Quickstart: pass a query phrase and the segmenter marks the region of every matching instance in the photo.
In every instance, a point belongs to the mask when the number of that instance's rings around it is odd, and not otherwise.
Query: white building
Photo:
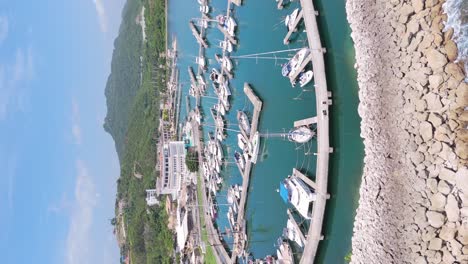
[[[157,198],[157,190],[155,189],[150,189],[146,190],[146,201],[148,206],[151,206],[159,204],[159,200]]]
[[[174,141],[164,144],[163,149],[161,153],[160,160],[161,169],[160,172],[160,176],[156,183],[159,194],[167,194],[171,195],[173,200],[176,200],[182,185],[185,181],[186,175],[188,171],[185,164],[186,150],[183,141]]]

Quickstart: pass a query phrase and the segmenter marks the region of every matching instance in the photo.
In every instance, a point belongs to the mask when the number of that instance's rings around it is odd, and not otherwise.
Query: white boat
[[[286,228],[283,229],[283,236],[291,241],[293,241],[297,243],[300,248],[303,248],[304,246],[303,242],[300,236],[299,232],[301,232],[301,231],[297,229],[293,222],[292,223],[291,219],[288,219],[287,223]]]
[[[216,137],[219,141],[223,141],[224,140],[226,136],[223,131],[225,130],[221,129],[217,129],[216,132]]]
[[[307,48],[303,48],[297,52],[294,56],[294,57],[289,60],[288,63],[284,64],[282,68],[282,75],[286,77],[292,74],[297,70],[304,60],[309,53],[309,49]]]
[[[245,165],[245,161],[243,155],[242,155],[238,152],[236,151],[234,154],[235,160],[237,164],[238,164],[242,171],[243,169],[244,171]]]
[[[217,84],[221,83],[222,79],[223,79],[222,76],[217,69],[213,68],[210,74],[210,78],[213,82]]]
[[[206,69],[206,61],[205,57],[201,56],[202,57],[196,57],[196,62],[202,69]]]
[[[243,130],[248,136],[250,133],[250,123],[248,118],[245,112],[241,111],[238,111],[237,114],[237,118],[239,126],[240,129]]]
[[[217,15],[216,18],[217,22],[222,26],[226,23],[226,16],[219,14],[221,15]]]
[[[249,148],[248,140],[246,139],[242,133],[238,133],[237,138],[238,136],[238,145],[240,149],[244,150],[244,152],[248,152]]]
[[[257,161],[260,144],[260,139],[258,131],[257,131],[254,136],[251,143],[252,148],[251,153],[251,162],[255,164]]]
[[[233,68],[233,66],[231,61],[229,57],[225,56],[221,59],[221,63],[224,68],[228,71],[231,72]]]
[[[278,240],[279,247],[277,250],[278,263],[285,264],[294,264],[294,260],[292,250],[288,242],[281,239]]]
[[[227,214],[227,215],[231,229],[234,229],[235,224],[234,215],[233,209],[230,206]]]
[[[303,73],[302,73],[298,76],[299,80],[300,87],[304,87],[306,85],[312,80],[313,76],[313,72],[314,71],[310,70]]]
[[[233,51],[233,47],[230,41],[226,40],[224,41],[220,41],[219,45],[223,50],[224,51],[231,52]]]
[[[237,24],[233,18],[231,17],[230,16],[227,20],[227,22],[225,24],[226,31],[233,37],[235,36],[235,29],[237,25]]]
[[[198,3],[201,5],[206,5],[206,0],[198,0]]]
[[[316,134],[312,130],[305,126],[301,126],[292,130],[288,133],[288,139],[291,141],[299,143],[305,143],[309,141]]]
[[[198,87],[200,88],[202,92],[205,92],[206,90],[206,83],[203,77],[203,75],[197,75],[196,78],[198,83]]]
[[[229,87],[229,83],[228,80],[226,80],[220,85],[220,89],[224,90],[223,91],[227,96],[231,95],[231,91]]]
[[[297,18],[299,12],[299,8],[296,8],[291,14],[286,17],[285,21],[286,27],[287,25],[288,30],[292,30],[294,26],[294,24]]]
[[[210,10],[210,7],[207,5],[201,5],[200,8],[200,12],[205,13],[203,14],[208,14]]]
[[[316,193],[312,191],[310,187],[305,183],[301,179],[294,175],[288,177],[281,182],[279,192],[281,197],[285,202],[289,202],[305,219],[311,219],[312,209],[312,202],[316,200]]]
[[[223,117],[226,113],[225,109],[222,103],[219,103],[214,105],[214,109],[220,114],[221,114]]]

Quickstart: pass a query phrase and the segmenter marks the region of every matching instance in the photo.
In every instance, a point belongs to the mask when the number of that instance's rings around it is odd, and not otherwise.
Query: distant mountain
[[[122,23],[121,23],[118,36],[114,42],[114,48],[111,66],[111,72],[108,78],[105,90],[105,94],[107,101],[107,115],[105,119],[104,129],[113,137],[120,162],[122,161],[124,153],[130,113],[131,111],[134,99],[140,86],[140,57],[143,51],[142,34],[141,26],[135,22],[135,18],[139,15],[143,3],[139,0],[128,0],[122,12]]]

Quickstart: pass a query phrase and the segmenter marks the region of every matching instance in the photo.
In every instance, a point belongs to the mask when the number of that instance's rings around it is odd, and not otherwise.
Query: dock
[[[240,6],[242,5],[242,0],[231,0],[229,1],[238,6]]]
[[[281,0],[277,0],[278,4],[277,2],[277,7],[279,10],[283,9],[283,2],[285,1]]]
[[[300,0],[303,10],[304,22],[307,34],[308,42],[311,53],[311,57],[314,74],[314,80],[316,89],[317,135],[317,160],[315,178],[316,187],[315,191],[317,195],[316,200],[313,204],[312,213],[312,220],[308,231],[307,238],[300,264],[308,264],[313,263],[317,252],[319,242],[323,239],[322,233],[322,229],[327,198],[328,169],[330,149],[329,140],[329,104],[324,102],[328,102],[331,93],[328,92],[326,79],[324,59],[323,51],[316,19],[316,14],[312,0]]]
[[[317,117],[310,117],[312,118],[308,118],[300,120],[294,122],[294,126],[295,128],[303,126],[307,126],[318,123],[317,122]]]
[[[283,41],[283,42],[285,45],[289,44],[289,40],[292,34],[297,31],[297,27],[299,23],[303,17],[303,10],[300,10],[298,16],[297,16],[292,29],[289,29],[287,34]]]
[[[198,29],[197,29],[192,21],[191,22],[190,20],[189,25],[191,29],[193,34],[197,40],[197,42],[205,48],[208,48],[208,44],[207,43],[200,33],[199,33]]]
[[[224,247],[220,239],[220,236],[217,229],[214,226],[210,214],[208,213],[209,203],[209,198],[206,194],[206,189],[205,182],[203,179],[198,182],[201,184],[203,192],[202,193],[203,211],[206,228],[207,230],[208,240],[210,244],[214,250],[213,250],[217,263],[223,263],[232,264],[231,259],[228,253]],[[202,132],[198,123],[193,120],[192,121],[193,136],[198,153],[199,164],[202,164],[203,160],[201,153],[203,153],[203,149],[201,137],[203,136]]]
[[[241,200],[240,198],[238,217],[237,215],[236,224],[238,227],[238,231],[234,235],[234,241],[232,253],[231,258],[231,263],[236,263],[236,259],[239,254],[243,251],[245,244],[246,235],[245,224],[241,225],[238,223],[245,223],[245,207],[247,199],[248,190],[251,170],[252,166],[252,163],[249,159],[246,163],[244,171],[242,174],[243,178]],[[244,83],[244,91],[248,98],[254,106],[253,116],[251,126],[251,131],[249,140],[251,141],[257,131],[258,127],[259,119],[262,107],[262,102],[254,93],[252,89],[248,83]]]
[[[233,45],[237,45],[237,40],[226,31],[222,26],[218,24],[217,27],[224,35]]]

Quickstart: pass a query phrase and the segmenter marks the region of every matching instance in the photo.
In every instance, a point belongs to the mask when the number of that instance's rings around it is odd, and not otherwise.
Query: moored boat
[[[312,80],[313,76],[313,72],[314,71],[310,70],[303,73],[302,73],[298,76],[299,80],[300,87],[304,87],[306,85]]]
[[[231,52],[233,51],[233,47],[230,41],[226,40],[222,41],[220,41],[219,45],[223,50],[224,51]]]
[[[244,170],[245,166],[245,161],[243,155],[242,155],[238,152],[236,151],[234,154],[235,160],[236,162],[239,166],[241,170]]]
[[[245,112],[239,110],[238,112],[237,110],[237,118],[239,126],[240,129],[245,132],[246,135],[250,135],[250,123],[248,118]]]
[[[251,162],[255,164],[257,161],[259,151],[260,143],[260,137],[258,131],[254,134],[254,136],[251,143],[252,148],[251,155]]]
[[[284,201],[289,203],[306,219],[311,219],[312,209],[312,202],[316,200],[316,193],[312,191],[310,187],[301,179],[295,175],[291,175],[281,182],[279,192],[281,197]]]
[[[309,128],[305,126],[301,126],[292,130],[288,133],[288,139],[291,141],[299,143],[305,143],[309,141],[314,135],[315,137],[315,132],[313,131]]]

